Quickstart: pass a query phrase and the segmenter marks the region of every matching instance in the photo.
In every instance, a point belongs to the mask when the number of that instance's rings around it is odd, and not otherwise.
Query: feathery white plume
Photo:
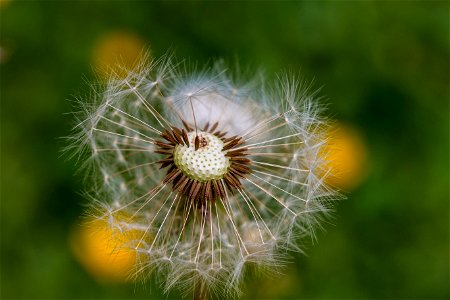
[[[94,185],[92,194],[93,202],[91,212],[96,218],[107,220],[111,227],[130,237],[122,246],[135,250],[138,258],[134,275],[138,278],[155,274],[161,281],[166,292],[175,287],[185,293],[237,296],[245,271],[250,268],[266,271],[277,270],[286,260],[286,250],[302,250],[300,237],[314,236],[314,230],[330,209],[330,201],[340,197],[335,190],[325,185],[324,180],[328,172],[324,169],[326,156],[322,150],[326,141],[324,128],[328,125],[319,115],[321,110],[306,87],[286,76],[271,88],[258,79],[249,84],[237,83],[228,78],[224,70],[206,71],[196,74],[182,73],[167,59],[143,63],[124,79],[112,77],[108,83],[94,94],[92,99],[81,99],[82,111],[79,115],[72,146],[81,154],[88,150]]]

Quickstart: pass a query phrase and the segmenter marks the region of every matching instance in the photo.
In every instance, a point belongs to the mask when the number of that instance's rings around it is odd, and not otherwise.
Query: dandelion
[[[315,102],[314,94],[309,94],[309,88],[286,76],[280,77],[277,84],[270,88],[260,78],[244,83],[237,81],[219,63],[212,69],[192,74],[172,64],[168,58],[143,63],[125,77],[112,76],[108,83],[95,91],[90,101],[80,100],[82,110],[78,115],[72,147],[80,154],[87,151],[89,155],[85,163],[92,170],[90,180],[93,184],[90,214],[99,220],[107,221],[110,227],[122,234],[133,232],[119,247],[135,250],[137,261],[133,275],[137,279],[152,276],[158,278],[166,293],[176,288],[185,295],[192,293],[199,299],[214,296],[234,297],[240,294],[244,274],[250,271],[275,272],[287,261],[287,251],[302,251],[302,237],[312,237],[322,218],[328,214],[332,200],[338,197],[337,192],[323,183],[329,171],[323,170],[326,121],[320,117],[321,109]]]

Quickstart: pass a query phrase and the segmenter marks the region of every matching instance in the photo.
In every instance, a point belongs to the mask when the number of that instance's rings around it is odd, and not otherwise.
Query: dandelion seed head
[[[257,80],[250,80],[251,84],[237,84],[218,66],[211,71],[192,73],[181,71],[166,57],[159,60],[141,63],[124,78],[113,77],[106,85],[93,93],[93,99],[82,99],[72,147],[78,153],[90,152],[88,161],[99,180],[93,183],[91,215],[124,234],[131,233],[121,246],[135,251],[137,259],[133,278],[140,279],[156,276],[166,292],[176,288],[185,294],[197,292],[234,297],[239,294],[246,270],[253,269],[263,272],[277,272],[287,261],[286,250],[303,251],[303,237],[313,237],[331,208],[332,200],[339,199],[339,194],[325,183],[323,147],[328,143],[323,129],[328,123],[320,116],[321,110],[306,86],[290,78],[280,78],[281,83],[271,88]]]

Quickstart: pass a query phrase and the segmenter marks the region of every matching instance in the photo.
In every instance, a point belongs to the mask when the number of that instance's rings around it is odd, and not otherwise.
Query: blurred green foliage
[[[237,58],[242,66],[264,67],[268,74],[288,69],[301,72],[306,79],[314,78],[316,88],[323,84],[320,94],[328,99],[330,115],[356,127],[363,133],[369,152],[368,178],[337,206],[336,217],[308,250],[308,257],[296,254],[286,275],[274,280],[250,281],[244,293],[248,299],[305,299],[396,298],[449,299],[449,4],[445,1],[423,1],[252,2],[36,1],[2,1],[0,8],[1,91],[1,297],[24,299],[103,298],[164,298],[154,283],[118,284],[99,284],[78,264],[70,250],[68,239],[72,226],[78,222],[83,210],[81,175],[74,176],[75,162],[60,158],[60,151],[71,128],[70,101],[83,87],[84,76],[89,81],[95,79],[91,67],[93,46],[103,35],[116,30],[126,30],[141,36],[150,46],[152,53],[156,58],[172,48],[178,57],[206,63],[212,58],[222,58],[233,63]]]

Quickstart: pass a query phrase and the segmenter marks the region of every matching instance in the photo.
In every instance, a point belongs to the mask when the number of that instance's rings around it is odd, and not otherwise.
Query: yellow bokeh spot
[[[94,46],[92,56],[92,62],[94,69],[102,79],[108,79],[108,78],[112,72],[117,78],[124,78],[128,75],[128,70],[132,70],[138,66],[140,61],[148,54],[148,45],[137,35],[133,33],[125,31],[117,31],[106,34],[99,39]]]
[[[10,4],[11,0],[0,0],[0,8],[4,8]]]
[[[329,139],[329,143],[323,147],[322,152],[326,159],[323,168],[325,170],[329,170],[329,175],[326,179],[327,183],[345,190],[349,190],[355,187],[364,179],[367,174],[367,149],[362,137],[357,129],[349,125],[339,124],[328,131],[327,135]]]
[[[85,269],[95,278],[101,282],[121,282],[126,281],[131,274],[136,262],[136,251],[126,246],[129,242],[140,238],[141,233],[134,231],[128,231],[124,233],[119,230],[113,230],[105,220],[94,220],[85,222],[74,229],[71,236],[71,247],[76,258]]]

